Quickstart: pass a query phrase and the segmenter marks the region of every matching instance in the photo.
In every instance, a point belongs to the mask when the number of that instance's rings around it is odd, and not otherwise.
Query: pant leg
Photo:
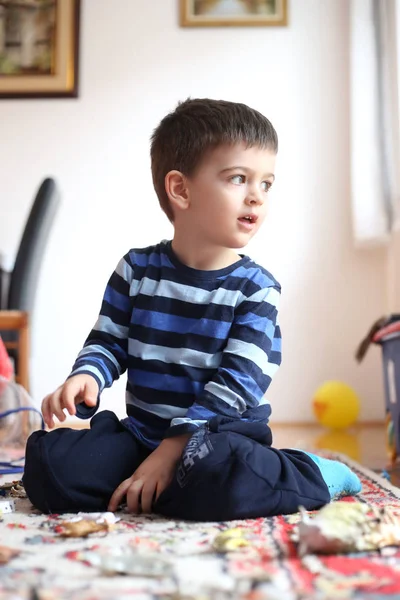
[[[121,423],[115,414],[110,411],[103,411],[92,417],[90,429],[76,430],[69,428],[59,428],[50,432],[36,431],[29,438],[27,442],[23,482],[28,497],[34,506],[45,513],[55,513],[89,511],[106,511],[111,494],[123,480],[131,476],[138,466],[151,452],[138,442],[134,437]]]
[[[240,433],[240,423],[235,421],[232,432],[227,424],[223,428],[220,423],[214,424],[214,432],[202,429],[192,436],[184,452],[173,482],[161,495],[155,506],[155,511],[166,516],[202,521],[239,519],[263,517],[297,512],[300,505],[309,510],[317,509],[330,501],[329,490],[317,466],[309,456],[299,450],[278,450],[270,446],[272,439],[268,425],[243,423],[243,431],[246,435]],[[264,441],[260,435],[260,426],[265,428]],[[251,437],[253,424],[255,436]]]

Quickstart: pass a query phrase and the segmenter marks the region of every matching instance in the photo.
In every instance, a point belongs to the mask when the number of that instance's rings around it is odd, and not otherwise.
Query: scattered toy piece
[[[54,530],[60,537],[85,537],[93,533],[102,532],[109,532],[112,526],[107,521],[99,522],[87,519],[82,519],[78,521],[63,521],[57,525]]]
[[[0,500],[0,515],[15,512],[15,504],[13,500]]]
[[[389,546],[400,546],[400,519],[388,508],[379,509],[367,503],[338,501],[326,505],[314,515],[310,515],[300,506],[301,520],[298,525],[299,554],[302,556],[306,554],[319,553],[328,554],[369,551],[376,550]]]
[[[9,491],[12,488],[16,486],[21,486],[22,488],[22,480],[16,480],[12,481],[6,482],[0,485],[0,489],[3,490]]]
[[[63,537],[86,537],[92,533],[103,532],[107,533],[113,528],[115,523],[120,520],[120,519],[111,512],[99,512],[87,513],[81,512],[76,515],[58,522],[58,517],[47,522],[47,526],[52,529],[54,532]]]
[[[249,546],[249,542],[244,538],[243,530],[239,528],[233,528],[225,531],[217,535],[214,540],[213,545],[213,549],[220,553],[234,551],[239,549],[245,547]]]
[[[24,487],[18,483],[16,485],[12,486],[10,490],[10,494],[12,497],[23,498],[27,498],[27,496]]]

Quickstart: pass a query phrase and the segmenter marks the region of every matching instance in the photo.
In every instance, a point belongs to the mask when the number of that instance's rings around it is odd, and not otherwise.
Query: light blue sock
[[[360,492],[362,488],[361,483],[356,474],[352,472],[348,466],[340,462],[334,460],[326,459],[308,452],[304,452],[317,464],[321,472],[323,478],[329,490],[331,498],[336,498],[342,496],[347,496],[354,495]]]

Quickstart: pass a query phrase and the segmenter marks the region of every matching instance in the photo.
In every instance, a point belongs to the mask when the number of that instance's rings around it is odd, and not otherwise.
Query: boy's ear
[[[181,172],[176,170],[172,170],[166,174],[165,179],[165,189],[169,199],[173,207],[178,209],[185,210],[189,205],[189,195],[186,183],[186,178]]]

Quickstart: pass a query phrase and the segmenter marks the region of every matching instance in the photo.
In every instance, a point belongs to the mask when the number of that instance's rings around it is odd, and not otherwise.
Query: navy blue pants
[[[296,512],[300,504],[310,511],[319,508],[330,501],[330,494],[318,467],[309,456],[298,450],[278,450],[271,447],[272,439],[270,428],[266,424],[237,421],[215,416],[207,426],[198,430],[189,440],[172,482],[154,505],[154,512],[169,517],[201,521],[226,520],[263,517]],[[46,513],[89,511],[105,511],[112,494],[119,484],[131,475],[151,451],[136,440],[111,411],[103,411],[92,417],[90,429],[80,430],[61,428],[49,432],[39,431],[33,433],[28,440],[23,481],[28,498],[36,508]]]

